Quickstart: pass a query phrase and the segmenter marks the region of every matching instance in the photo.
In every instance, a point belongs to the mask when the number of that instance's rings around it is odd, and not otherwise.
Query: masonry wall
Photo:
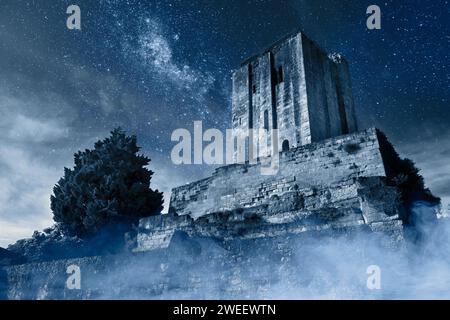
[[[275,92],[276,96],[276,101],[277,123],[279,131],[280,148],[284,140],[289,141],[289,146],[294,147],[310,143],[311,142],[307,95],[305,74],[303,57],[302,34],[297,34],[296,36],[289,38],[280,45],[273,48],[272,50],[274,57],[274,69],[278,71],[281,67],[283,71],[283,81],[277,84]]]
[[[270,201],[274,197],[289,191],[326,187],[346,180],[360,177],[385,176],[383,161],[379,147],[376,129],[369,129],[364,131],[326,140],[322,142],[299,147],[286,152],[280,153],[279,164],[279,172],[275,175],[262,175],[261,168],[264,164],[260,162],[254,165],[246,164],[238,164],[217,168],[211,177],[173,189],[170,203],[169,212],[178,215],[190,215],[196,218],[211,213],[239,208],[257,206]]]
[[[0,290],[3,279],[4,289],[0,294],[0,298],[17,300],[44,299],[278,299],[285,297],[286,292],[290,292],[289,298],[302,298],[308,282],[321,281],[324,274],[331,272],[330,277],[334,276],[334,269],[329,270],[329,264],[316,266],[312,272],[301,272],[311,270],[308,262],[318,258],[313,254],[305,255],[310,251],[310,236],[305,234],[291,235],[285,234],[281,237],[238,240],[224,244],[211,239],[187,236],[183,233],[177,233],[166,248],[142,253],[60,260],[40,263],[33,263],[0,268],[0,274],[4,276],[0,280]],[[79,266],[81,273],[81,289],[69,290],[66,285],[69,275],[66,271],[69,265]],[[373,290],[365,290],[366,276],[359,281],[354,281],[355,287],[352,292],[360,298],[372,298]],[[346,236],[345,230],[318,230],[315,235],[317,240],[326,242],[326,237]],[[367,266],[373,263],[369,255],[361,265],[363,272]],[[350,269],[348,276],[355,277]]]
[[[319,49],[313,42],[306,38],[303,38],[304,55],[307,90],[308,96],[310,124],[311,130],[311,141],[318,141],[345,133],[341,125],[341,115],[338,110],[337,103],[338,98],[336,93],[334,79],[332,79],[331,64],[326,54]]]
[[[338,94],[339,103],[343,103],[345,110],[346,116],[346,120],[349,132],[355,132],[358,130],[358,126],[354,102],[352,93],[351,80],[348,63],[345,59],[339,56],[332,55],[332,59],[334,63],[332,65],[333,71],[332,71],[334,80]]]
[[[274,92],[272,86],[271,78],[272,76],[270,64],[271,56],[270,58],[270,53],[264,53],[261,57],[249,63],[252,67],[253,73],[252,77],[254,80],[252,84],[251,109],[253,122],[251,128],[264,128],[266,122],[269,129],[274,128],[274,124],[276,121],[276,116],[275,111],[273,108],[272,101]],[[273,144],[269,135],[268,145],[269,147]],[[267,115],[267,119],[265,119],[265,115]]]
[[[319,231],[328,230],[341,230],[362,227],[374,231],[382,231],[386,234],[393,235],[391,239],[395,242],[402,239],[402,222],[399,217],[399,195],[396,188],[388,186],[385,178],[376,177],[343,180],[339,183],[319,188],[315,187],[291,190],[271,197],[269,201],[254,206],[237,208],[233,210],[221,211],[201,216],[194,220],[190,215],[179,216],[170,214],[157,217],[150,217],[141,219],[137,239],[136,251],[147,251],[168,247],[174,234],[179,231],[185,232],[191,236],[198,236],[215,239],[222,242],[250,239],[280,237],[296,234],[310,234],[313,238]]]
[[[287,37],[271,47],[263,53],[251,58],[242,64],[240,68],[233,73],[232,122],[233,129],[275,128],[279,130],[278,148],[281,152],[283,142],[288,141],[290,148],[357,131],[357,127],[351,90],[350,77],[346,61],[339,54],[328,55],[302,33],[297,33]],[[247,148],[246,159],[249,157]],[[269,137],[269,146],[272,144]]]

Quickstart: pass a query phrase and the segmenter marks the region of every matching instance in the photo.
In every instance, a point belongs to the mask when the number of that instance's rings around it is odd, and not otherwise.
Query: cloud
[[[90,145],[94,136],[106,134],[104,129],[95,127],[90,130],[79,130],[93,120],[82,110],[88,103],[80,106],[70,95],[66,95],[56,87],[52,90],[47,89],[44,81],[33,81],[33,75],[22,74],[14,76],[10,73],[6,72],[0,76],[0,155],[0,246],[6,246],[21,238],[30,237],[34,230],[40,230],[53,224],[50,206],[50,197],[53,188],[63,173],[63,166],[72,166],[72,158],[74,151]],[[86,79],[92,80],[77,83],[70,83],[72,88],[82,89],[82,86],[92,87],[96,94],[104,88],[103,99],[99,102],[112,101],[111,87],[118,88],[117,83],[110,79],[106,79],[101,87],[100,76],[89,71]],[[108,113],[101,104],[97,109],[104,114]],[[89,108],[95,108],[94,104],[89,104]],[[62,81],[61,86],[68,83]]]
[[[123,114],[124,109],[130,109],[135,107],[135,102],[128,105],[123,104],[123,96],[129,96],[129,89],[121,83],[116,77],[108,73],[102,73],[87,69],[83,66],[71,64],[67,67],[69,67],[71,77],[68,78],[68,86],[75,88],[74,92],[78,92],[82,93],[75,97],[70,97],[75,101],[79,100],[76,109],[78,110],[85,106],[100,112],[105,116],[111,116],[115,113],[122,112]],[[81,120],[86,122],[86,116],[82,115]]]
[[[22,238],[31,236],[34,230],[40,230],[53,224],[50,206],[50,197],[53,187],[62,175],[64,166],[72,167],[72,157],[74,152],[85,147],[91,148],[95,141],[107,135],[109,130],[94,127],[86,129],[91,120],[83,110],[87,106],[95,108],[103,114],[103,118],[110,114],[116,116],[123,109],[128,111],[137,105],[136,100],[130,92],[117,90],[121,87],[114,77],[101,75],[71,66],[69,68],[78,69],[79,73],[72,73],[75,79],[71,78],[70,86],[77,88],[76,92],[84,92],[81,105],[55,90],[50,94],[41,88],[39,83],[29,83],[26,76],[18,77],[16,81],[20,84],[27,83],[27,94],[17,94],[8,87],[0,87],[0,246],[4,247]],[[184,171],[175,169],[163,159],[151,162],[150,169],[156,171],[151,186],[164,192],[165,200],[165,210],[168,210],[171,188],[193,179],[184,177]],[[123,124],[126,120],[125,116],[120,118]]]
[[[54,111],[58,109],[64,109],[67,105],[61,97],[55,94],[47,95],[36,93],[31,85],[26,95],[15,95],[10,87],[3,86],[0,91],[0,218],[0,246],[5,246],[21,238],[31,236],[32,231],[52,225],[50,206],[50,194],[62,171],[63,165],[57,155],[61,149],[65,148],[68,140],[70,131],[65,119],[61,117]],[[17,77],[17,81],[23,84],[27,81],[25,77]]]
[[[429,187],[433,194],[441,198],[444,206],[450,205],[450,132],[442,132],[438,135],[436,134],[428,138],[423,139],[418,143],[411,143],[399,146],[398,149],[401,155],[401,156],[409,158],[415,162],[425,180],[426,187]]]
[[[72,166],[73,153],[80,149],[92,147],[93,143],[99,139],[105,137],[114,126],[132,127],[140,120],[145,109],[141,108],[142,103],[133,90],[125,86],[115,77],[107,73],[103,73],[71,63],[55,65],[49,64],[42,67],[62,75],[57,84],[51,81],[46,73],[37,75],[27,69],[21,75],[12,70],[5,69],[0,78],[0,246],[5,246],[21,238],[31,236],[32,232],[53,225],[49,199],[54,185],[62,175],[64,166]],[[171,186],[167,179],[176,180],[175,174],[169,168],[155,171],[155,181],[151,186],[166,192],[166,204],[168,206]],[[46,81],[36,81],[43,77]]]
[[[6,247],[10,244],[14,243],[17,239],[29,238],[32,234],[34,230],[39,229],[43,229],[51,223],[45,219],[34,221],[32,223],[20,220],[16,221],[8,221],[0,218],[0,247]]]
[[[51,219],[49,199],[52,187],[56,182],[58,178],[59,170],[48,165],[32,155],[32,153],[24,148],[0,145],[0,239],[0,246],[4,246],[24,236],[31,236],[32,231],[52,225]]]
[[[164,194],[164,207],[163,211],[164,213],[168,212],[171,194],[171,190],[174,188],[199,179],[203,175],[199,171],[205,174],[204,169],[200,166],[193,165],[191,166],[183,166],[175,165],[162,159],[154,158],[149,165],[150,170],[154,171],[151,182],[151,189],[157,189]]]
[[[14,117],[8,134],[9,138],[16,141],[37,142],[51,142],[59,139],[68,137],[68,128],[63,128],[60,124],[55,121],[43,121],[38,119],[34,119],[23,115],[19,114]]]

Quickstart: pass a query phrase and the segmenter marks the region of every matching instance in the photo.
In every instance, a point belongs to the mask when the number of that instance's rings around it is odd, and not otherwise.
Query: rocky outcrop
[[[288,293],[301,294],[301,287],[319,280],[314,273],[305,272],[310,262],[312,248],[331,239],[342,237],[344,242],[352,240],[352,236],[363,229],[355,227],[317,230],[314,242],[306,233],[296,234],[286,234],[269,238],[239,239],[223,242],[207,237],[191,237],[186,232],[175,231],[167,242],[167,247],[144,252],[60,260],[11,266],[0,269],[7,284],[4,296],[9,299],[202,299],[279,298]],[[72,289],[67,284],[71,275],[69,266],[76,266],[80,271],[80,289]],[[373,293],[364,291],[364,282],[359,282],[356,275],[352,275],[355,279],[355,294],[366,294],[369,298]],[[316,268],[318,276],[322,268],[332,276],[333,272],[328,264]],[[369,255],[362,270],[371,262]],[[361,248],[365,245],[360,243]]]
[[[386,185],[386,178],[372,177],[353,179],[323,188],[297,189],[272,198],[271,202],[264,203],[258,206],[239,208],[234,210],[217,212],[203,216],[195,220],[189,216],[164,215],[157,217],[145,218],[141,220],[137,240],[137,247],[135,251],[144,251],[167,247],[174,233],[181,230],[192,236],[208,237],[224,242],[240,239],[251,239],[284,236],[291,234],[307,233],[313,236],[317,231],[365,227],[376,232],[382,231],[392,236],[393,244],[403,239],[402,231],[403,225],[399,217],[398,203],[398,194],[395,188]]]
[[[17,256],[22,257],[23,262],[38,262],[92,256],[112,254],[120,252],[132,246],[135,241],[135,233],[127,223],[121,224],[117,223],[105,226],[92,236],[82,238],[75,236],[69,236],[65,233],[57,226],[46,229],[42,232],[35,231],[31,238],[22,239],[13,244],[8,247],[8,251]],[[131,236],[133,238],[130,245],[128,241]],[[123,237],[125,233],[127,237]]]

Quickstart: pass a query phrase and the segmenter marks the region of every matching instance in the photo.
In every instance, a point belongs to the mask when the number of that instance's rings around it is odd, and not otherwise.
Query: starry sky
[[[95,141],[104,137],[115,127],[120,126],[131,134],[136,134],[143,152],[152,159],[150,167],[155,173],[151,186],[165,192],[167,206],[171,188],[208,175],[213,169],[205,165],[175,166],[170,159],[170,151],[175,144],[170,138],[172,131],[180,127],[193,131],[193,121],[202,120],[204,128],[226,129],[230,127],[231,113],[231,72],[246,58],[261,51],[286,34],[300,28],[328,52],[341,52],[349,62],[357,114],[360,128],[375,126],[383,130],[402,156],[412,158],[421,169],[427,184],[446,203],[450,201],[450,78],[449,68],[450,36],[449,1],[429,0],[390,1],[340,0],[211,0],[207,1],[189,0],[78,0],[64,1],[42,0],[0,0],[0,246],[4,246],[52,224],[49,199],[53,186],[62,175],[64,166],[72,167],[74,151],[91,147]],[[368,30],[366,26],[366,8],[373,4],[379,5],[382,15],[381,30]],[[74,3],[81,8],[81,30],[67,30],[66,25],[66,8]]]

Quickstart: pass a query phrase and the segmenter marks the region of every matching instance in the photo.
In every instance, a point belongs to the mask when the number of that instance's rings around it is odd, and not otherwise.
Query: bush
[[[35,231],[31,238],[19,240],[15,243],[8,246],[9,252],[19,258],[21,258],[20,263],[29,262],[38,262],[92,256],[100,255],[115,254],[126,251],[135,246],[131,244],[127,243],[127,239],[122,235],[126,234],[130,234],[135,237],[135,230],[130,230],[128,225],[121,224],[108,225],[104,227],[96,233],[88,237],[82,238],[75,236],[69,236],[56,226],[46,229],[41,232]],[[2,261],[0,253],[0,266]],[[17,258],[15,263],[17,265]]]
[[[162,192],[150,190],[150,182],[153,172],[145,168],[151,160],[143,155],[137,155],[140,149],[137,145],[135,136],[128,136],[119,128],[111,131],[111,136],[101,141],[96,142],[93,150],[78,151],[74,156],[75,165],[73,169],[64,168],[64,176],[53,189],[54,195],[51,196],[51,208],[53,212],[55,221],[60,229],[69,234],[83,237],[91,236],[107,225],[118,223],[122,224],[127,223],[131,224],[146,216],[160,214],[163,202]]]

